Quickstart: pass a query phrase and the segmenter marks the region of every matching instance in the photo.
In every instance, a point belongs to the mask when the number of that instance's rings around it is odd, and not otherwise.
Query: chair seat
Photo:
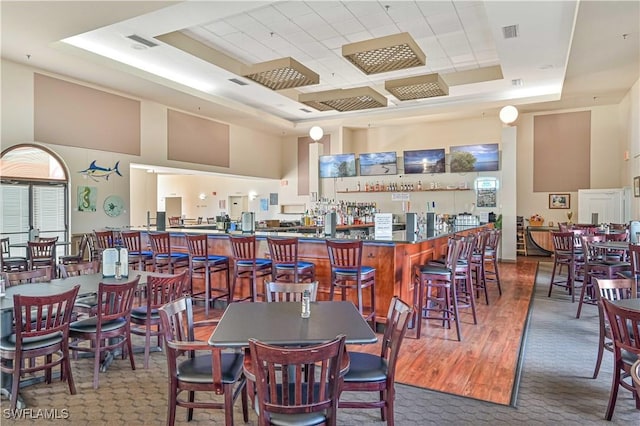
[[[24,338],[22,346],[23,350],[30,350],[48,347],[52,345],[59,344],[62,340],[62,332],[57,332],[55,333],[36,337]],[[0,340],[0,349],[6,351],[16,351],[16,334],[12,334]]]
[[[294,414],[285,414],[273,413],[271,416],[271,424],[279,426],[309,426],[325,424],[326,420],[326,416],[321,413],[317,412],[316,413]],[[258,409],[257,404],[256,406],[256,412]]]
[[[288,269],[292,270],[296,268],[296,264],[292,263],[282,263],[277,265],[278,270],[279,269]],[[310,268],[314,266],[314,264],[310,262],[306,262],[300,261],[298,262],[297,263],[297,269],[303,269]]]
[[[132,309],[131,313],[131,317],[134,318],[141,320],[145,320],[147,317],[147,306],[139,306],[141,307],[136,307]],[[151,313],[151,319],[155,319],[159,320],[160,318],[158,310],[154,308],[152,308]]]
[[[207,261],[214,264],[228,262],[228,257],[225,256],[209,255],[207,257],[203,256],[195,256],[191,259],[195,262],[203,262]]]
[[[349,268],[337,268],[333,271],[337,274],[344,275],[357,275],[357,270]],[[375,268],[368,266],[362,266],[361,269],[361,274],[364,275],[368,274],[375,271]]]
[[[421,274],[437,275],[449,275],[452,273],[451,269],[442,266],[430,265],[432,264],[427,264],[419,267],[419,270]]]
[[[194,383],[212,383],[213,379],[212,370],[212,357],[209,353],[208,355],[202,355],[187,359],[178,364],[177,369],[177,373],[179,380]],[[240,353],[223,353],[221,357],[221,364],[222,382],[230,384],[238,381],[242,373],[244,354]]]
[[[171,253],[170,255],[166,254],[158,254],[155,258],[162,259],[167,259],[171,258],[171,260],[177,260],[188,259],[188,254],[184,253]]]
[[[153,253],[150,251],[139,251],[141,252],[135,251],[129,251],[128,254],[131,257],[143,256],[146,257],[152,257]]]
[[[272,265],[272,261],[268,259],[258,258],[255,261],[255,263],[256,267],[261,268],[267,267]],[[251,267],[254,263],[250,260],[240,260],[236,262],[236,266]]]
[[[95,316],[77,321],[70,324],[70,332],[87,333],[97,332],[97,321],[98,317]],[[103,323],[102,326],[102,330],[103,332],[115,330],[124,327],[127,323],[124,318],[120,318],[115,320]]]
[[[377,355],[365,353],[348,351],[350,362],[349,369],[344,378],[345,382],[353,381],[354,382],[376,382],[386,380],[388,366],[386,360]]]

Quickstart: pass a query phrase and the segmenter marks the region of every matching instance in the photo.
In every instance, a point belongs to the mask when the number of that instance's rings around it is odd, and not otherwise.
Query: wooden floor
[[[424,321],[421,339],[416,339],[414,330],[409,330],[404,341],[397,367],[396,378],[397,382],[506,405],[510,404],[512,395],[522,336],[532,294],[537,266],[537,258],[518,258],[517,263],[501,263],[500,268],[503,293],[501,297],[495,287],[489,287],[489,306],[481,298],[477,304],[478,325],[474,325],[470,314],[461,313],[463,341],[457,342],[455,329],[444,329],[440,321]],[[349,350],[379,352],[379,345],[350,346]],[[197,338],[207,340],[212,330],[204,328],[198,329]],[[197,307],[196,320],[203,319],[203,308]],[[209,317],[214,317],[221,312],[215,311]]]

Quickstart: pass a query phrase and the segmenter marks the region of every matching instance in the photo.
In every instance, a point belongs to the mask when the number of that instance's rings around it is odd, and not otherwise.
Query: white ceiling
[[[409,121],[487,114],[496,116],[500,107],[512,103],[524,112],[617,103],[638,78],[640,47],[639,1],[387,1],[322,1],[72,2],[2,2],[2,58],[19,62],[221,120],[277,133],[300,134],[314,124],[328,126],[400,125]],[[341,56],[341,45],[402,32],[409,32],[427,56],[426,66],[367,76]],[[277,93],[240,76],[249,85],[240,87],[228,79],[238,77],[227,63],[253,64],[289,55],[320,75],[320,84]],[[363,86],[370,86],[388,98],[389,107],[353,112],[302,112],[305,105],[297,102],[297,93]],[[384,80],[438,72],[451,84],[449,96],[402,102],[384,90]],[[204,55],[212,53],[204,49],[198,57],[153,38],[177,30],[230,57],[226,64]],[[480,68],[499,65],[503,79],[458,85],[469,74]],[[126,37],[133,34],[158,42],[160,46],[144,49]],[[502,26],[518,25],[520,36],[512,40],[502,37]],[[513,86],[513,79],[522,79],[523,86]]]

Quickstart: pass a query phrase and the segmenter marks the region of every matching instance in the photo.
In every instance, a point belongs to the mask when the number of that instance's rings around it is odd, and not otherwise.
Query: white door
[[[232,220],[237,220],[239,221],[241,217],[241,213],[248,210],[248,196],[229,196],[229,215]]]
[[[167,222],[170,217],[182,217],[182,197],[165,197],[165,206],[166,218]]]
[[[600,190],[578,190],[578,223],[592,223],[592,217],[597,214],[596,224],[605,223],[625,223],[629,220],[625,216],[625,191],[622,189],[604,189]]]

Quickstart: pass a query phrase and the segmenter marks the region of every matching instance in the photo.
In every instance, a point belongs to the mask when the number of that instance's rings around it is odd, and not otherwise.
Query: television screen
[[[356,175],[356,167],[355,154],[351,153],[352,154],[340,154],[320,156],[319,161],[319,173],[321,178],[351,177]]]
[[[450,147],[450,171],[453,173],[458,172],[499,171],[499,144],[477,144],[479,145],[457,146]]]
[[[407,174],[434,173],[445,173],[445,149],[430,149],[428,150],[424,150],[404,151],[403,155],[404,167],[404,173]]]
[[[397,157],[396,152],[382,152],[380,153],[368,153],[360,154],[359,159],[360,176],[385,175],[393,175],[397,174]]]

